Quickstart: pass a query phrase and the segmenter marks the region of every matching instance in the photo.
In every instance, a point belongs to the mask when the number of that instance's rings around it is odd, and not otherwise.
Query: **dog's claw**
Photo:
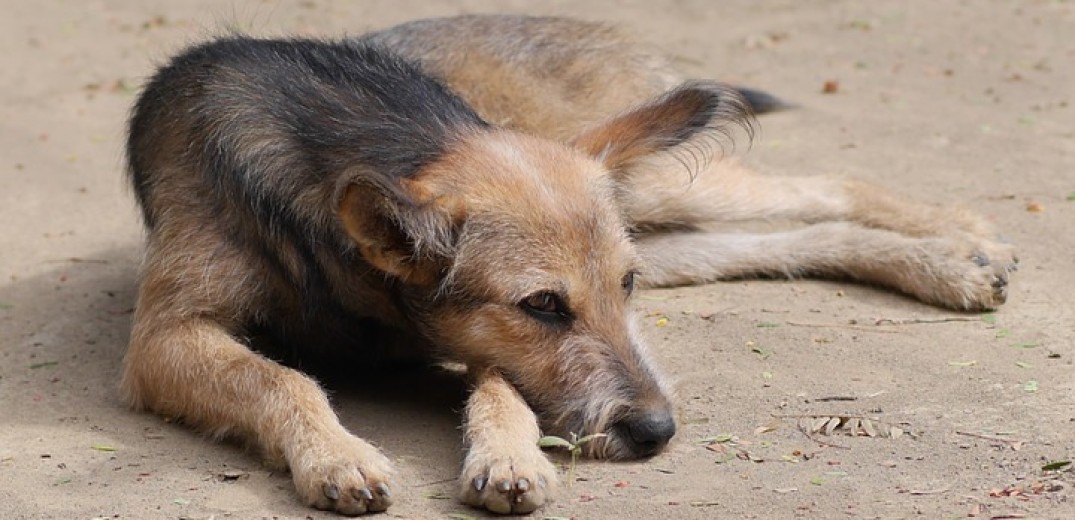
[[[375,488],[378,494],[383,497],[386,498],[392,497],[390,491],[386,485],[382,483],[383,484],[378,484]]]
[[[334,501],[340,499],[340,492],[338,487],[334,484],[324,484],[322,489],[325,496],[329,499]]]
[[[482,459],[472,459],[465,465],[460,480],[460,500],[466,504],[500,514],[528,514],[543,506],[555,492],[557,486],[556,469],[535,445],[526,445],[527,451],[512,453],[488,462]]]
[[[321,447],[330,448],[318,453],[319,458],[315,459],[316,464],[293,464],[293,476],[297,490],[307,504],[325,511],[333,511],[345,515],[356,515],[387,510],[393,501],[385,494],[378,495],[371,491],[389,488],[392,472],[391,463],[378,451],[364,441],[348,434],[332,438]],[[309,460],[309,454],[303,458]]]

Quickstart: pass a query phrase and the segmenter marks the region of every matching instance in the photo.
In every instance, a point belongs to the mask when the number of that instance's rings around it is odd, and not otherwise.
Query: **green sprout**
[[[599,438],[607,437],[606,433],[597,433],[585,436],[580,438],[576,433],[570,432],[571,441],[557,436],[547,436],[541,437],[538,441],[539,448],[559,448],[569,450],[571,459],[568,471],[568,486],[574,482],[574,473],[578,457],[582,452],[583,446]]]

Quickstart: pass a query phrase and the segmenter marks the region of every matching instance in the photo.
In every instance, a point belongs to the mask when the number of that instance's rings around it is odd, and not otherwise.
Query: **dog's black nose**
[[[625,438],[631,446],[633,452],[640,457],[646,457],[654,455],[663,449],[675,434],[676,428],[672,415],[667,411],[645,413],[625,418],[617,424]]]

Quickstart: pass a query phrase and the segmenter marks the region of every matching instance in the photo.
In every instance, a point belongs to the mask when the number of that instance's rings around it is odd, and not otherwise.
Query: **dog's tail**
[[[773,95],[763,91],[755,89],[742,87],[734,87],[735,90],[746,100],[754,114],[761,114],[786,110],[796,108],[796,105],[785,101]]]

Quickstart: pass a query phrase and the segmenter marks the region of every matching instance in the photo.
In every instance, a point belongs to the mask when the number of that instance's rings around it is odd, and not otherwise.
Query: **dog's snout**
[[[646,413],[628,417],[620,421],[617,426],[621,431],[623,436],[630,444],[633,452],[640,457],[646,457],[654,455],[663,449],[675,434],[676,426],[672,415],[665,411]]]

